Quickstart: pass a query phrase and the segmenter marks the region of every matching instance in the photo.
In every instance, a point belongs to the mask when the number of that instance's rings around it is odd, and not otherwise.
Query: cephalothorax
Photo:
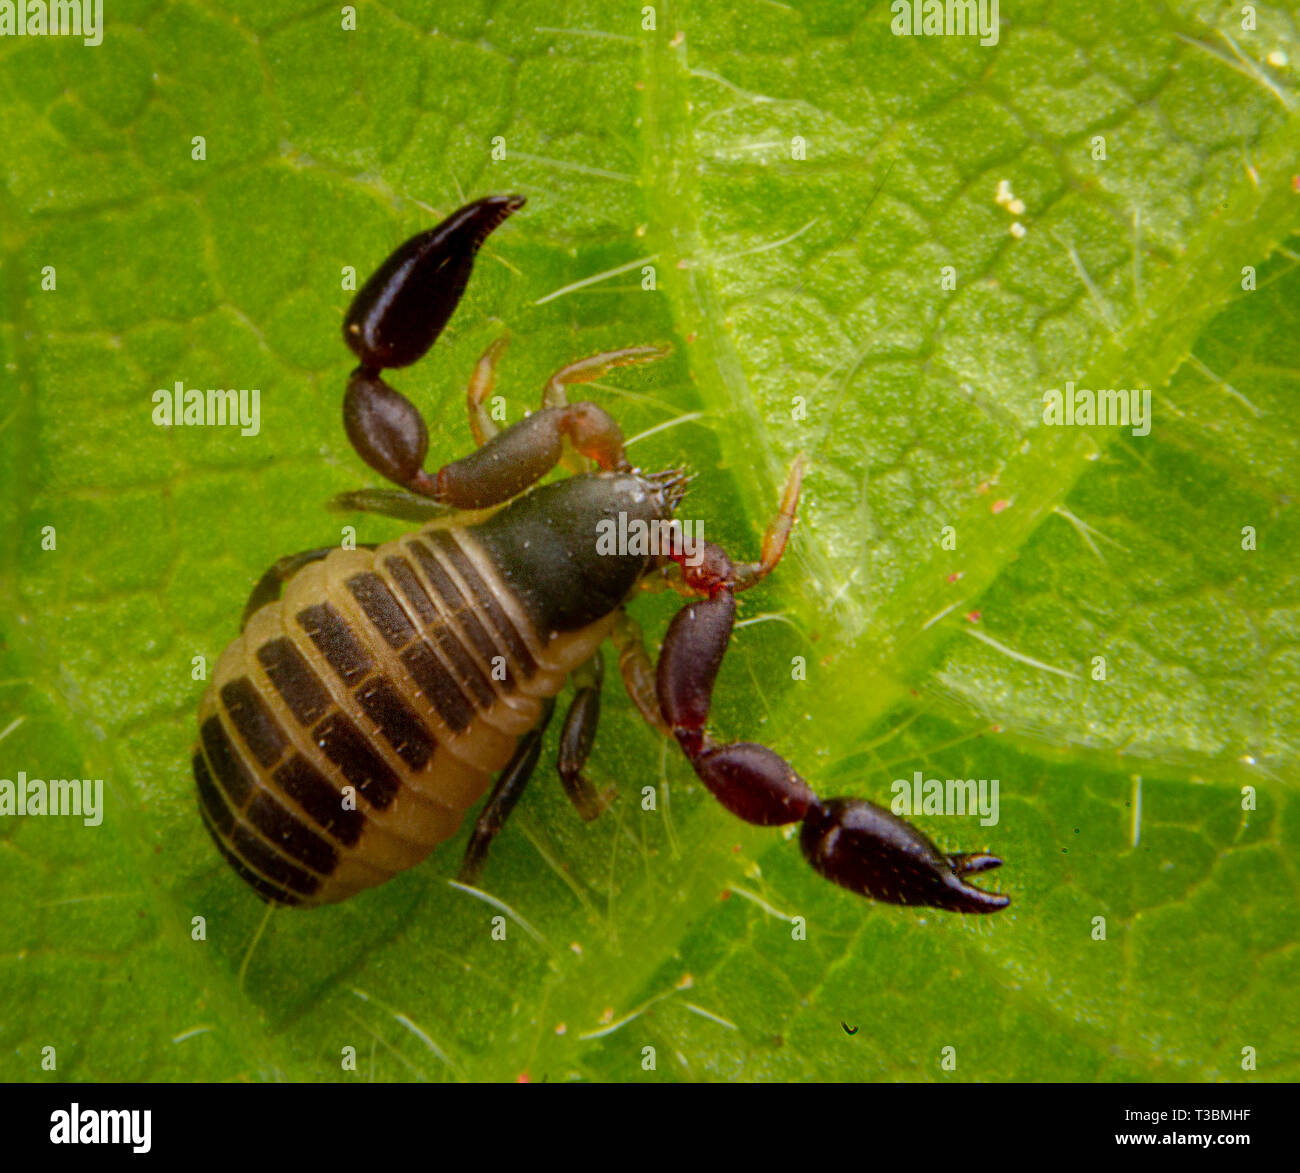
[[[1001,864],[989,854],[945,854],[917,829],[880,806],[857,798],[820,799],[784,759],[758,743],[717,743],[706,729],[713,686],[733,628],[737,593],[757,584],[778,564],[794,522],[803,465],[794,467],[757,562],[734,563],[711,542],[689,546],[673,528],[666,553],[622,553],[597,540],[601,527],[618,518],[665,530],[681,500],[688,479],[676,470],[646,474],[630,466],[617,422],[591,402],[568,403],[567,389],[620,365],[653,361],[667,349],[644,345],[592,356],[567,365],[548,381],[539,410],[499,432],[484,407],[505,340],[491,345],[477,364],[467,395],[475,452],[430,474],[424,468],[428,434],[419,411],[380,377],[383,370],[412,364],[426,353],[457,306],[482,240],[525,201],[513,196],[480,199],[400,246],[358,293],[344,322],[344,338],[359,358],[343,403],[345,428],[359,455],[399,490],[365,490],[340,497],[341,506],[429,522],[424,528],[378,547],[310,550],[278,561],[252,591],[241,635],[223,653],[200,708],[200,736],[193,760],[203,820],[223,857],[262,897],[282,904],[310,905],[342,900],[415,864],[451,835],[500,772],[469,843],[460,876],[471,883],[536,764],[555,697],[570,678],[576,686],[560,738],[558,769],[564,789],[583,818],[595,818],[609,801],[583,777],[599,717],[603,641],[614,642],[627,691],[646,720],[675,739],[708,789],[734,814],[759,826],[801,823],[801,850],[823,877],[876,900],[972,913],[996,912],[1010,901],[969,884],[966,877]],[[672,620],[655,666],[624,604],[654,575],[690,599]],[[558,483],[535,484],[563,461],[583,470]],[[496,508],[485,520],[457,514]]]

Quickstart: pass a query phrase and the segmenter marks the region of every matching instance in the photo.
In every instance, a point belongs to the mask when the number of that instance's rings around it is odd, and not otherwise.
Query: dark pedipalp
[[[869,898],[896,904],[928,906],[963,913],[989,913],[1001,910],[1011,902],[1007,896],[984,891],[964,881],[966,875],[999,867],[1002,860],[984,853],[944,855],[921,831],[881,806],[862,799],[836,798],[821,802],[805,816],[800,831],[800,845],[807,861],[823,876],[844,887]]]
[[[344,320],[343,333],[348,346],[356,353],[364,369],[372,372],[410,365],[426,354],[454,312],[469,279],[476,254],[488,235],[526,202],[522,196],[489,196],[464,206],[433,228],[411,237],[385,260],[355,296]]]
[[[888,903],[933,907],[961,913],[991,913],[1007,907],[1010,897],[984,891],[967,882],[965,877],[1001,866],[1000,859],[985,853],[945,854],[918,829],[878,805],[857,798],[820,799],[784,758],[764,746],[746,742],[717,743],[707,731],[713,688],[734,627],[737,593],[761,580],[779,561],[792,526],[802,468],[797,461],[787,482],[780,509],[764,537],[761,563],[733,563],[721,548],[704,542],[703,556],[688,560],[684,547],[669,555],[681,567],[683,592],[694,595],[673,618],[662,647],[657,670],[657,693],[662,718],[706,787],[731,812],[753,824],[768,826],[801,822],[801,847],[808,862],[824,877],[863,896]]]

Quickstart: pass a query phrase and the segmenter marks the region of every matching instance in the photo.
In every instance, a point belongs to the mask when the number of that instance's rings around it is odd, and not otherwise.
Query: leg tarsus
[[[520,739],[514,754],[500,774],[477,820],[458,874],[459,882],[473,886],[477,884],[492,841],[502,828],[535,770],[540,754],[542,739],[554,709],[554,700],[548,700],[538,724]]]
[[[639,624],[624,610],[619,612],[610,637],[619,655],[619,669],[626,691],[643,718],[651,725],[666,736],[673,732],[664,718],[657,696],[655,666],[645,646],[643,633]]]
[[[372,513],[397,519],[424,523],[449,517],[457,513],[455,509],[401,489],[376,487],[338,493],[327,502],[327,508],[334,512],[361,512]]]
[[[780,507],[765,532],[761,547],[760,561],[753,563],[743,563],[735,566],[735,591],[742,591],[754,586],[768,575],[781,559],[794,524],[806,461],[802,453],[796,459],[789,472],[783,491]]]
[[[584,820],[591,821],[608,808],[616,793],[612,787],[598,793],[582,772],[592,750],[599,720],[601,691],[603,684],[603,661],[599,649],[591,660],[573,675],[578,686],[565,718],[560,737],[557,767],[565,793]]]
[[[567,386],[593,381],[613,368],[629,365],[650,363],[667,356],[673,350],[669,344],[635,346],[591,355],[568,364],[550,377],[544,389],[542,407],[559,407],[567,404]]]
[[[467,409],[470,429],[477,447],[481,447],[498,433],[499,429],[484,405],[491,393],[495,382],[495,370],[509,342],[508,332],[493,341],[485,350],[477,362],[467,390]]]

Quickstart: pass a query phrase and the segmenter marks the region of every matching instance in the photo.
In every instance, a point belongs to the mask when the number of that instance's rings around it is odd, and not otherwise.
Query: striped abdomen
[[[561,635],[541,629],[472,529],[433,527],[371,550],[336,551],[292,576],[281,600],[259,609],[221,657],[200,709],[200,739],[193,761],[204,822],[225,859],[259,894],[276,902],[307,905],[342,900],[417,863],[452,834],[514,751],[517,738],[540,719],[543,699],[559,692],[568,673],[591,656],[610,629],[612,614]]]

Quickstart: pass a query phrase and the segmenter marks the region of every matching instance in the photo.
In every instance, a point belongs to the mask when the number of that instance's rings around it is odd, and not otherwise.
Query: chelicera
[[[635,346],[573,361],[548,380],[539,409],[499,432],[485,408],[504,341],[489,346],[471,377],[467,398],[474,453],[427,472],[428,431],[416,406],[383,379],[383,371],[413,364],[428,352],[461,298],[483,239],[524,204],[520,196],[494,196],[475,201],[399,247],[360,290],[345,318],[344,338],[360,360],[344,395],[344,424],[358,455],[397,488],[344,493],[339,505],[426,523],[398,540],[359,549],[320,548],[282,559],[258,582],[246,607],[242,634],[225,650],[200,707],[200,740],[193,758],[203,820],[225,860],[266,900],[307,906],[342,900],[411,866],[456,832],[464,814],[492,787],[469,841],[460,876],[472,883],[537,763],[555,697],[570,680],[576,686],[561,732],[557,772],[580,816],[594,819],[609,801],[584,776],[599,717],[603,642],[614,643],[625,688],[644,719],[677,743],[702,782],[732,814],[762,827],[799,823],[801,851],[823,877],[874,900],[970,913],[996,912],[1010,902],[967,881],[1002,862],[991,854],[945,854],[911,824],[863,798],[820,799],[784,758],[756,742],[718,742],[707,729],[714,684],[734,627],[737,594],[759,584],[779,563],[794,523],[803,468],[795,464],[756,561],[734,561],[716,544],[700,541],[691,548],[671,524],[688,482],[679,470],[645,472],[630,465],[617,421],[593,402],[568,402],[568,390],[616,366],[657,360],[666,348]],[[669,625],[656,665],[625,605],[656,576],[688,599]],[[665,552],[612,551],[596,535],[618,517],[673,535]],[[561,462],[583,470],[559,482],[537,484]]]

